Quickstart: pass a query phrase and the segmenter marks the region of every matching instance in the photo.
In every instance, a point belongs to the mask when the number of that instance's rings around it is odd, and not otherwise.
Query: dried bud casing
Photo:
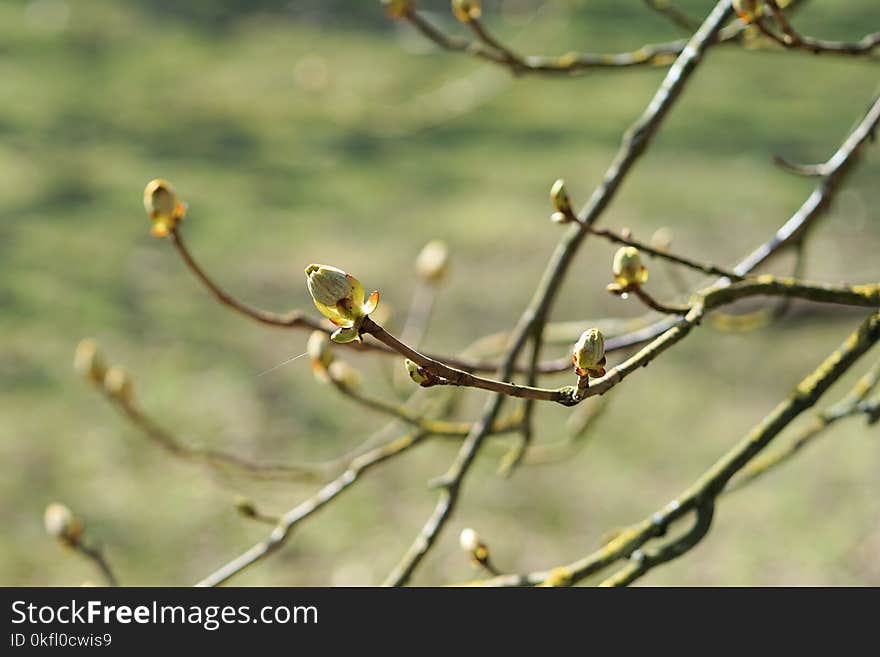
[[[186,204],[180,200],[172,185],[164,179],[155,179],[146,184],[144,191],[144,207],[152,222],[151,234],[156,237],[164,237],[174,230],[179,222],[186,215]]]
[[[438,283],[447,275],[449,267],[449,251],[446,243],[440,240],[432,240],[423,247],[416,259],[416,272],[420,279],[429,283]]]
[[[612,270],[616,283],[623,288],[644,284],[648,278],[648,273],[647,268],[643,266],[639,251],[635,247],[627,246],[619,249],[615,254],[612,265]]]
[[[604,337],[599,329],[593,327],[583,332],[579,339],[574,346],[572,358],[577,372],[580,376],[588,375],[596,377],[604,375],[605,355]]]
[[[82,521],[75,517],[71,510],[65,505],[58,503],[52,503],[47,506],[44,513],[44,526],[47,533],[51,536],[69,545],[75,545],[79,540],[83,532],[84,528]]]
[[[481,17],[481,3],[477,0],[452,0],[451,5],[452,11],[455,17],[462,23],[468,23]]]
[[[77,373],[94,383],[102,383],[106,372],[106,367],[97,344],[93,339],[85,339],[78,344],[75,351],[74,364],[74,368]]]

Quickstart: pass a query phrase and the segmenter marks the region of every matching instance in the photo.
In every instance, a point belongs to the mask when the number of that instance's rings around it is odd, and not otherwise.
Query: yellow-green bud
[[[375,309],[378,304],[379,293],[375,290],[365,302],[363,285],[354,277],[335,267],[326,265],[312,264],[304,270],[307,275],[307,286],[317,309],[335,325],[345,329],[357,328],[364,317]],[[348,342],[358,338],[357,330],[338,336],[330,336],[335,342]]]
[[[74,361],[74,367],[76,372],[87,379],[95,383],[102,383],[106,372],[106,367],[97,344],[93,339],[84,339],[76,346]]]
[[[449,266],[449,252],[446,243],[440,240],[432,240],[425,245],[417,256],[416,263],[416,271],[418,276],[423,280],[430,283],[436,283],[442,280],[446,276]]]
[[[733,0],[733,8],[739,18],[744,21],[750,23],[754,22],[757,18],[761,16],[763,11],[763,0]]]
[[[407,16],[414,8],[414,0],[382,0],[382,4],[388,16],[394,19],[401,19]]]
[[[328,368],[329,375],[332,380],[346,388],[354,390],[360,386],[361,380],[361,375],[359,371],[345,361],[335,360]]]
[[[176,228],[179,221],[183,219],[186,213],[186,204],[178,198],[176,191],[170,183],[162,179],[153,179],[145,187],[143,200],[145,209],[152,222],[151,234],[156,237],[165,237]]]
[[[311,360],[313,367],[327,368],[333,362],[334,356],[330,344],[329,336],[324,331],[314,330],[307,341],[307,352]]]
[[[430,381],[430,377],[426,375],[423,368],[413,361],[409,359],[405,359],[404,364],[411,380],[419,385],[423,385],[429,381]]]
[[[481,14],[481,3],[477,0],[451,0],[452,11],[456,18],[463,23],[467,23],[480,18]]]
[[[103,383],[106,393],[112,397],[124,403],[131,402],[133,391],[133,385],[127,373],[122,367],[116,366],[112,366],[106,372]]]
[[[646,282],[648,278],[648,273],[647,268],[642,265],[639,250],[631,246],[627,246],[619,249],[615,254],[612,265],[612,269],[616,283],[623,288],[635,285],[640,285]]]
[[[578,374],[583,375],[600,376],[604,375],[605,353],[604,338],[600,330],[596,328],[592,328],[583,332],[579,339],[574,346],[572,358]]]
[[[84,529],[82,521],[75,517],[71,510],[65,505],[58,503],[52,503],[47,506],[44,513],[44,526],[47,533],[51,536],[67,544],[72,545],[76,544],[81,536]]]
[[[568,215],[572,213],[570,201],[565,186],[564,180],[558,179],[551,188],[550,195],[551,201],[555,209],[559,212]]]

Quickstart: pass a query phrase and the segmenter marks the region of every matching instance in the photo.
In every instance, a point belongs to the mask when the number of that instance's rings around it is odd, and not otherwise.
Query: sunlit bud
[[[75,545],[83,533],[84,527],[82,521],[75,517],[71,510],[65,505],[58,503],[52,503],[47,506],[44,513],[44,526],[47,533],[58,540],[70,545]]]
[[[559,212],[570,215],[572,212],[570,201],[565,186],[563,179],[558,179],[551,188],[550,195],[551,201],[555,209]]]
[[[449,268],[449,253],[448,248],[445,242],[438,240],[432,240],[423,247],[416,259],[416,271],[418,276],[423,280],[430,283],[437,283],[445,277]]]
[[[405,367],[412,381],[422,386],[430,381],[430,377],[425,372],[423,368],[413,361],[409,359],[405,359],[404,362]]]
[[[565,213],[557,211],[551,214],[551,222],[558,224],[563,224],[567,223],[571,221],[571,217]]]
[[[624,288],[635,285],[640,285],[646,282],[648,278],[648,271],[642,264],[639,252],[635,247],[627,246],[619,249],[616,253],[613,260],[612,269],[616,283],[620,286]]]
[[[307,341],[307,352],[311,360],[313,367],[327,368],[332,363],[334,356],[330,344],[329,336],[324,331],[314,330]]]
[[[118,366],[112,366],[106,372],[103,383],[104,387],[106,393],[122,402],[126,403],[132,400],[133,387],[132,383],[126,371],[122,368]]]
[[[337,360],[330,364],[328,371],[330,378],[335,382],[346,388],[354,390],[360,386],[361,380],[361,375],[359,371],[345,361]]]
[[[234,501],[234,505],[237,512],[242,516],[252,518],[257,516],[258,512],[254,503],[248,498],[241,496],[237,496]]]
[[[480,18],[481,14],[481,5],[479,0],[452,0],[451,4],[453,13],[458,20],[464,23],[467,23]]]
[[[763,0],[733,0],[733,6],[734,10],[740,19],[749,23],[753,22],[762,15],[763,7]]]
[[[144,207],[152,222],[151,235],[158,237],[165,237],[176,228],[177,224],[186,215],[186,204],[178,198],[176,191],[167,181],[160,179],[154,179],[147,184],[144,191]]]
[[[379,292],[375,290],[365,302],[364,297],[364,290],[361,284],[356,278],[337,268],[325,265],[312,264],[304,270],[307,275],[307,286],[317,309],[334,324],[344,330],[335,332],[330,338],[337,342],[349,342],[360,339],[358,329],[363,318],[374,310],[378,304]]]
[[[483,562],[488,558],[489,554],[488,546],[483,541],[477,532],[470,528],[466,528],[461,531],[459,538],[459,544],[462,550],[470,555],[476,562]]]
[[[102,383],[106,372],[106,367],[96,342],[90,339],[84,339],[76,346],[74,361],[74,367],[76,372],[87,379],[95,383]]]
[[[605,372],[604,367],[606,361],[605,354],[604,338],[600,330],[596,328],[592,328],[583,332],[579,339],[574,346],[572,357],[577,373],[581,376],[587,375],[595,377],[603,376]]]
[[[395,19],[400,19],[406,17],[414,8],[414,0],[382,0],[382,4],[388,16]]]

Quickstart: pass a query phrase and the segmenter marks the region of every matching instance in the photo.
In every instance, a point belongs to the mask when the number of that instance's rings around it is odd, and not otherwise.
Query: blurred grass
[[[132,372],[144,407],[189,442],[284,463],[334,457],[383,425],[383,419],[349,405],[314,382],[303,360],[258,379],[255,374],[302,350],[307,335],[268,330],[220,309],[195,283],[166,244],[150,238],[139,201],[143,183],[158,175],[172,180],[191,205],[185,229],[191,248],[214,276],[243,298],[270,308],[309,307],[301,270],[311,262],[336,263],[380,290],[399,323],[410,300],[412,257],[432,237],[450,242],[455,269],[428,337],[429,349],[456,353],[479,335],[508,328],[522,310],[559,234],[548,221],[547,189],[556,177],[566,177],[573,198],[585,201],[614,153],[621,133],[641,111],[664,73],[658,70],[592,74],[576,80],[516,79],[465,58],[434,51],[404,27],[388,24],[376,3],[194,3],[35,0],[0,4],[0,457],[6,468],[0,480],[0,583],[21,585],[74,584],[97,575],[44,536],[40,517],[47,502],[62,500],[84,515],[126,584],[190,584],[263,536],[267,529],[236,517],[230,499],[245,492],[269,512],[281,512],[311,493],[311,485],[249,484],[169,459],[128,426],[71,372],[73,347],[89,335]],[[547,567],[591,551],[606,530],[638,519],[675,495],[761,417],[859,321],[860,313],[805,313],[800,305],[788,321],[750,335],[717,334],[707,327],[609,397],[610,406],[586,448],[566,463],[523,469],[507,482],[493,475],[500,450],[487,449],[464,490],[463,504],[415,582],[458,581],[473,575],[454,538],[461,526],[474,526],[491,542],[497,564],[506,570]],[[771,153],[814,162],[829,156],[877,90],[877,63],[726,48],[713,52],[603,221],[647,238],[658,226],[671,226],[678,250],[728,264],[766,237],[804,200],[812,185],[773,168]],[[840,426],[791,464],[723,502],[711,535],[693,553],[646,578],[650,584],[880,584],[879,436],[858,421]],[[424,482],[443,471],[455,447],[432,443],[375,472],[319,516],[303,524],[287,548],[234,584],[361,584],[380,581],[408,544],[435,502]],[[520,2],[486,3],[489,23],[523,51],[618,50],[679,35],[636,0],[547,3]],[[810,242],[809,278],[877,280],[879,152],[873,148]],[[554,320],[638,315],[639,307],[604,295],[612,248],[596,241],[585,245],[554,310]],[[805,32],[850,39],[880,24],[874,0],[811,4],[797,19]],[[563,435],[566,409],[541,406],[539,439],[550,442]],[[371,378],[382,374],[374,358],[351,358]],[[679,3],[699,16],[713,3],[695,0]],[[652,277],[658,293],[670,293],[660,270]],[[457,30],[438,0],[436,19]],[[482,396],[473,394],[464,410],[477,408]]]

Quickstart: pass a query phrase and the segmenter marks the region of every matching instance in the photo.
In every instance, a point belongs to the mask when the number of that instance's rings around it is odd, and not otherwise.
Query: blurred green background
[[[465,57],[437,51],[406,26],[389,22],[376,2],[6,0],[0,4],[0,514],[0,584],[71,585],[100,580],[89,563],[58,547],[42,530],[43,507],[62,500],[84,518],[126,585],[191,584],[266,535],[268,528],[237,516],[232,497],[246,494],[268,513],[281,513],[314,492],[315,484],[255,483],[173,460],[131,427],[71,369],[73,349],[82,337],[95,336],[110,359],[131,371],[142,407],[189,444],[225,449],[253,459],[288,463],[334,458],[386,423],[314,381],[305,359],[258,378],[257,373],[303,350],[307,334],[263,328],[218,306],[188,273],[168,243],[150,238],[140,199],[145,182],[159,176],[172,180],[191,208],[184,228],[192,251],[223,285],[254,304],[280,310],[310,307],[302,269],[311,262],[333,263],[380,291],[398,329],[414,290],[413,257],[429,238],[448,241],[454,262],[424,346],[431,351],[456,354],[480,335],[509,328],[522,311],[560,233],[549,221],[548,188],[562,176],[577,203],[585,201],[613,156],[622,132],[644,108],[665,71],[596,72],[577,79],[519,78]],[[549,567],[592,552],[608,529],[638,520],[676,495],[762,417],[859,322],[864,313],[797,305],[785,320],[754,333],[720,333],[707,326],[608,396],[608,409],[578,451],[560,463],[522,468],[506,481],[494,473],[504,445],[485,448],[463,491],[461,506],[413,583],[460,582],[476,575],[456,544],[459,529],[472,525],[490,542],[497,565],[507,571]],[[714,50],[602,221],[646,239],[661,225],[672,229],[676,250],[728,265],[770,235],[805,199],[813,184],[775,168],[772,153],[811,163],[829,157],[879,88],[877,62],[733,48]],[[854,419],[838,426],[789,464],[722,502],[710,535],[691,554],[647,576],[646,584],[880,584],[880,434]],[[427,444],[374,471],[331,506],[301,525],[286,548],[232,583],[258,585],[369,584],[381,581],[412,540],[436,501],[425,481],[443,472],[456,446],[442,442]],[[622,50],[682,35],[638,0],[485,1],[487,24],[523,53]],[[872,147],[809,242],[806,277],[834,281],[878,280],[880,151]],[[612,246],[593,239],[584,245],[552,314],[555,321],[642,315],[639,304],[607,295]],[[796,17],[804,32],[852,39],[880,26],[876,0],[812,2]],[[388,364],[369,356],[345,355],[375,391],[389,396]],[[537,410],[540,443],[561,439],[570,410],[545,404]],[[444,1],[420,2],[438,23],[459,33]],[[662,264],[651,262],[653,291],[670,299],[673,290]],[[830,404],[879,354],[873,353],[824,398]],[[459,415],[472,418],[485,396],[469,392]],[[682,0],[680,5],[700,17],[714,4],[709,0]],[[790,272],[787,256],[769,271]]]

